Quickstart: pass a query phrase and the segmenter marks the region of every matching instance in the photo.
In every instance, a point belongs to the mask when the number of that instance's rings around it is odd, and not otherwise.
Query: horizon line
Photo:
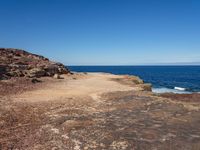
[[[119,65],[121,64],[117,65],[97,65],[99,64],[93,65],[88,65],[90,64],[86,65],[64,65],[67,66],[73,66],[71,67],[76,66],[84,66],[82,67],[87,66],[98,66],[96,67],[101,66],[106,66],[104,67],[109,66],[200,66],[200,64],[149,64],[135,65]]]

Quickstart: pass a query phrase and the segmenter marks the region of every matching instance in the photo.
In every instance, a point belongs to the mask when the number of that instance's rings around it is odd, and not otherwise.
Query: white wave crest
[[[180,87],[174,87],[175,90],[185,91],[187,89]]]
[[[170,93],[183,94],[189,94],[192,93],[184,90],[180,90],[173,88],[175,89],[165,88],[167,87],[162,87],[160,88],[152,88],[152,92],[157,93]]]

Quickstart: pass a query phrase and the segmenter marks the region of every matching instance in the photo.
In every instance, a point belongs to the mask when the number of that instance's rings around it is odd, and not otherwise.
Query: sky
[[[18,48],[26,50],[33,53],[43,55],[55,61],[59,61],[67,65],[137,65],[160,64],[200,64],[200,0],[0,0],[0,47],[13,48]]]

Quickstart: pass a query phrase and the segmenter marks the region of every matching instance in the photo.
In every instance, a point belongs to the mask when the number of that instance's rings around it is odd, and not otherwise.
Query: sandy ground
[[[17,94],[2,95],[0,103],[0,149],[44,150],[42,149],[53,150],[60,150],[64,149],[68,150],[102,150],[100,149],[109,150],[200,150],[200,103],[197,101],[175,101],[167,97],[161,97],[143,89],[144,84],[139,84],[126,76],[115,75],[99,73],[89,73],[87,74],[75,74],[71,76],[65,75],[63,79],[52,79],[48,78],[41,79],[42,83],[37,83],[36,87]]]
[[[110,80],[110,79],[123,78],[123,76],[119,76],[110,74],[96,73],[88,73],[87,76],[82,75],[72,78],[73,79],[69,81],[68,76],[64,76],[65,80],[59,80],[62,82],[56,82],[48,84],[48,86],[44,87],[41,89],[36,90],[27,92],[13,97],[13,99],[17,101],[32,102],[52,101],[57,100],[68,99],[76,97],[83,97],[88,96],[94,99],[96,99],[100,94],[105,93],[117,91],[121,91],[138,90],[139,88],[135,86],[133,87],[125,85],[120,84],[116,82]]]

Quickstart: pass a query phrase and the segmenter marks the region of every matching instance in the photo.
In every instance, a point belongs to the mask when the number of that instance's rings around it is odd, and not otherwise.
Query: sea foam
[[[189,94],[192,92],[185,91],[185,88],[184,91],[181,87],[181,90],[176,88],[172,89],[164,87],[160,87],[162,88],[152,88],[152,92],[157,93],[170,93],[183,94]]]

